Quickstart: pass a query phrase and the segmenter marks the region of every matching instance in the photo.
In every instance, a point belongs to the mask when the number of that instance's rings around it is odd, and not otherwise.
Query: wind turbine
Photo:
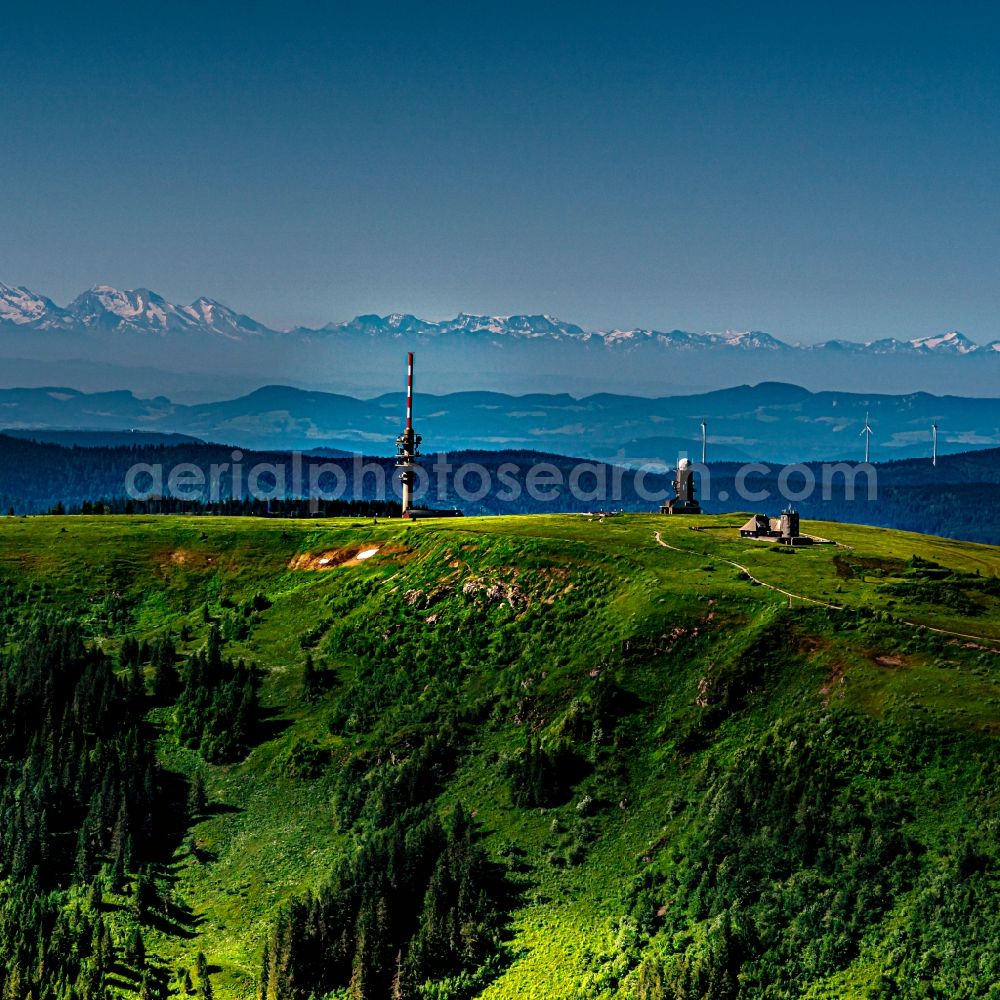
[[[707,424],[705,418],[700,423],[702,436],[702,453],[701,462],[703,466],[706,464],[707,440]]]
[[[936,467],[937,457],[938,435],[938,425],[935,423],[932,424],[932,465]]]
[[[869,464],[870,450],[870,440],[873,433],[872,429],[870,426],[869,412],[866,412],[865,423],[864,427],[860,434],[865,436],[865,464]]]

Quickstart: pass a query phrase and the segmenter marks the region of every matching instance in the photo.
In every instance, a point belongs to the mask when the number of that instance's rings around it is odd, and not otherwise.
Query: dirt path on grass
[[[831,603],[788,591],[775,585],[770,584],[754,576],[746,566],[727,559],[714,560],[732,566],[745,574],[748,579],[758,585],[794,600],[798,600],[834,610],[849,610],[843,606]],[[906,626],[952,637],[973,640],[977,642],[995,644],[984,648],[995,653],[1000,652],[996,647],[997,639],[990,637],[968,634],[901,619],[896,619],[896,623]],[[654,537],[658,545],[670,550],[687,555],[696,555],[701,554],[680,548],[663,541],[660,532],[656,530]]]
[[[739,570],[746,575],[749,580],[761,586],[793,599],[800,600],[836,610],[845,610],[841,606],[791,592],[761,580],[753,575],[748,567],[733,561],[722,559],[718,560]],[[659,531],[655,531],[654,535],[655,539],[660,546],[685,554],[695,554],[695,553],[681,549],[663,541]]]

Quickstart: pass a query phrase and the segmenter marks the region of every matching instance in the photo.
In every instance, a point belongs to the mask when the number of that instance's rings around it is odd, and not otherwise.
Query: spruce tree
[[[306,658],[303,670],[303,685],[302,694],[303,700],[307,703],[315,702],[318,692],[317,673],[312,655],[308,654]]]
[[[204,779],[199,769],[192,778],[189,787],[187,801],[187,808],[189,819],[193,821],[203,816],[207,809],[207,798]]]

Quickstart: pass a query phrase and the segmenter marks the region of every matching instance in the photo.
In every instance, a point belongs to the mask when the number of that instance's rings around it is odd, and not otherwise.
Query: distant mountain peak
[[[460,312],[454,318],[435,322],[421,319],[409,313],[361,314],[346,322],[331,324],[323,329],[332,333],[361,333],[374,336],[382,334],[415,334],[429,336],[458,333],[519,337],[558,336],[579,336],[584,334],[583,328],[546,314],[526,315],[489,315]]]
[[[788,348],[787,344],[771,335],[761,331],[745,330],[726,330],[721,332],[704,334],[711,341],[733,347],[748,349],[781,350]]]
[[[52,301],[31,291],[24,286],[12,287],[0,282],[0,323],[6,322],[20,327],[40,324],[48,315],[55,316],[60,315],[64,313]]]
[[[957,331],[950,331],[940,336],[919,338],[909,341],[917,350],[945,351],[963,354],[970,353],[977,350],[977,345],[962,333]]]
[[[439,325],[443,330],[473,333],[485,333],[510,336],[533,337],[549,335],[564,336],[579,336],[584,333],[583,329],[575,324],[569,323],[547,314],[480,315],[461,312],[454,319],[444,321]]]

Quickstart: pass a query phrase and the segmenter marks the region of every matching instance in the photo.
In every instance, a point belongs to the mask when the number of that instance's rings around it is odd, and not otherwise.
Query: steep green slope
[[[178,919],[138,918],[129,904],[134,884],[106,891],[103,905],[114,942],[124,944],[140,922],[148,961],[173,973],[206,955],[215,997],[256,997],[265,942],[273,953],[280,904],[321,889],[401,816],[440,817],[448,830],[465,809],[484,850],[506,872],[498,944],[433,990],[411,982],[409,995],[559,998],[985,996],[1000,976],[996,809],[1000,716],[1000,549],[854,526],[805,525],[838,543],[793,551],[735,537],[740,518],[581,517],[565,516],[383,524],[207,518],[32,518],[0,521],[0,581],[6,642],[13,651],[40,614],[72,618],[84,636],[118,660],[133,640],[172,636],[182,665],[217,632],[227,656],[260,668],[262,712],[245,759],[217,765],[179,738],[173,699],[147,702],[147,716],[164,773],[204,779],[208,802],[154,868],[158,897]],[[409,792],[400,778],[428,746],[440,756]],[[158,667],[144,667],[150,691]]]

